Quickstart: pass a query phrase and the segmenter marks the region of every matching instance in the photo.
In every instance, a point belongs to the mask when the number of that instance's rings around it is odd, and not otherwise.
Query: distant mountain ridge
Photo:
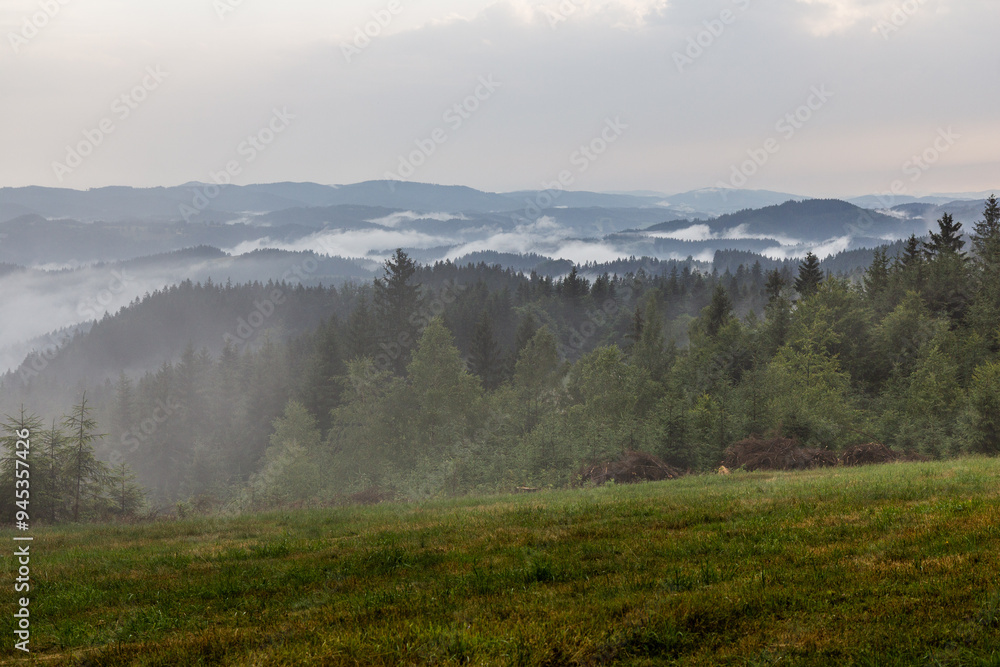
[[[687,220],[661,223],[647,228],[645,232],[679,232],[697,225],[705,225],[713,234],[720,235],[735,230],[741,230],[743,236],[790,237],[803,241],[819,242],[832,238],[851,235],[855,238],[881,239],[888,236],[900,237],[919,232],[923,234],[923,223],[868,210],[840,200],[824,199],[814,199],[801,201],[789,201],[782,204],[727,214],[708,220]]]

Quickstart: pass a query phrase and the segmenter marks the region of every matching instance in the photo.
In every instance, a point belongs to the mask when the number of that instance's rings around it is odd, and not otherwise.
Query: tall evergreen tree
[[[994,262],[1000,261],[997,255],[1000,251],[1000,203],[993,194],[987,199],[982,220],[975,223],[972,237],[973,243],[977,256],[981,261]]]
[[[416,343],[417,332],[414,321],[419,319],[421,302],[420,285],[413,282],[416,271],[416,263],[401,249],[397,249],[392,257],[384,262],[384,276],[374,281],[374,299],[379,329],[379,338],[382,343],[391,369],[398,374],[402,374],[410,358],[412,349]]]
[[[1,427],[3,434],[0,438],[0,446],[2,450],[0,462],[0,493],[4,494],[0,500],[3,522],[13,522],[16,511],[23,511],[31,519],[33,506],[37,506],[37,495],[32,498],[30,480],[36,458],[33,454],[32,448],[38,448],[43,422],[37,415],[28,413],[22,404],[17,416],[7,416]],[[18,446],[18,442],[27,443],[27,446]]]
[[[362,296],[348,318],[346,338],[346,355],[348,359],[355,359],[361,357],[367,357],[374,358],[378,351],[379,334],[376,322],[366,297]]]
[[[98,460],[94,453],[94,443],[105,436],[97,433],[97,422],[92,416],[92,409],[88,404],[85,391],[80,402],[64,420],[64,426],[67,430],[70,444],[68,452],[67,470],[72,490],[72,522],[78,522],[81,514],[81,509],[86,510],[85,504],[89,496],[91,500],[98,500],[108,480],[108,470],[105,464]]]
[[[801,296],[806,297],[815,293],[818,289],[823,280],[823,275],[818,258],[810,251],[801,263],[799,267],[799,273],[795,283],[795,289]]]
[[[961,232],[962,224],[955,221],[951,214],[945,213],[938,221],[939,231],[930,233],[930,242],[923,244],[925,252],[929,257],[936,257],[946,253],[951,253],[956,255],[963,256],[962,250],[965,244]]]
[[[705,323],[705,330],[710,337],[715,337],[719,332],[729,321],[732,317],[732,302],[724,287],[719,283],[716,287],[713,293],[711,303],[707,306],[703,315]]]
[[[765,287],[766,293],[770,303],[781,296],[782,291],[787,284],[780,270],[776,268],[767,273],[767,281]],[[758,262],[755,266],[760,266]]]
[[[66,474],[68,447],[65,436],[52,419],[51,427],[40,434],[35,469],[33,477],[34,484],[37,488],[37,502],[40,515],[54,525],[62,517],[66,507],[67,493]]]
[[[480,378],[486,391],[492,391],[499,387],[503,379],[504,371],[504,361],[502,351],[495,338],[493,322],[488,311],[484,309],[477,323],[471,343],[470,358],[470,365],[472,372]]]
[[[660,312],[656,291],[652,291],[647,294],[644,312],[645,323],[642,329],[638,340],[632,350],[632,363],[647,370],[651,378],[657,382],[663,382],[666,378],[670,361],[667,357],[663,333],[662,316]]]
[[[108,472],[108,484],[114,513],[120,517],[126,517],[133,516],[141,507],[144,499],[144,495],[141,489],[135,482],[135,475],[125,462],[121,462]]]
[[[905,269],[913,268],[921,264],[923,257],[921,250],[922,244],[914,233],[906,241],[900,261],[901,267]]]
[[[329,322],[323,324],[317,333],[314,350],[310,357],[303,390],[303,403],[316,420],[321,431],[325,432],[330,428],[331,411],[339,402],[341,390],[341,378],[345,373],[346,369],[341,353],[337,322],[332,317]]]
[[[515,337],[515,359],[530,341],[538,330],[539,326],[534,316],[529,311],[520,319]]]

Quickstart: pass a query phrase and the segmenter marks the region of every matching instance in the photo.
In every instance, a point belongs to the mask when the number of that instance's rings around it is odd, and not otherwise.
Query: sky
[[[465,185],[493,192],[543,188],[561,179],[568,190],[675,192],[705,187],[734,186],[814,196],[846,197],[897,190],[910,195],[988,190],[1000,184],[1000,50],[995,46],[1000,2],[992,0],[340,0],[4,0],[0,6],[0,186],[42,185],[82,189],[111,185],[147,187],[197,181],[350,183],[384,178]]]

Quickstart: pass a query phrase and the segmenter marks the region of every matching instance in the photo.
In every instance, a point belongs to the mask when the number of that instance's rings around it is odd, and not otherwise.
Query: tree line
[[[621,274],[585,275],[574,267],[560,279],[485,266],[417,265],[401,250],[386,261],[382,278],[351,290],[350,302],[312,329],[281,342],[265,332],[253,346],[226,344],[218,355],[189,346],[179,360],[134,378],[127,375],[87,388],[107,437],[91,441],[96,460],[128,464],[155,506],[187,501],[198,505],[247,509],[297,503],[328,502],[371,488],[408,498],[572,483],[582,463],[616,456],[629,448],[650,451],[681,468],[697,471],[714,468],[728,444],[751,435],[781,435],[833,451],[871,440],[934,457],[1000,450],[1000,208],[992,197],[970,236],[947,214],[928,238],[876,249],[869,269],[857,279],[828,275],[810,253],[793,272],[787,264],[765,272],[759,263],[708,275],[682,263]]]

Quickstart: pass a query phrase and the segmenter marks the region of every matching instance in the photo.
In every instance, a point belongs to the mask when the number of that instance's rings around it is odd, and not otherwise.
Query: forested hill
[[[705,224],[716,234],[739,228],[746,234],[783,238],[790,237],[801,240],[818,241],[852,234],[859,238],[869,238],[876,239],[890,237],[903,238],[913,233],[924,234],[928,225],[923,219],[911,220],[864,209],[840,200],[815,200],[791,201],[778,205],[726,214],[710,220],[678,221],[661,223],[644,230],[658,232],[679,230],[694,224]]]
[[[912,236],[895,258],[878,248],[865,275],[854,281],[827,275],[811,253],[794,268],[764,270],[759,262],[719,274],[694,271],[684,263],[589,279],[576,269],[557,279],[481,265],[419,267],[402,251],[396,251],[375,283],[343,289],[254,284],[235,287],[186,283],[150,296],[79,335],[24,386],[16,374],[7,376],[2,394],[7,415],[23,404],[51,425],[68,413],[84,420],[83,393],[104,437],[94,447],[99,458],[132,467],[156,504],[188,500],[242,509],[331,500],[353,491],[413,497],[572,483],[583,462],[611,459],[630,449],[653,452],[681,469],[704,470],[717,465],[726,446],[751,435],[775,434],[834,452],[873,439],[934,458],[969,451],[1000,453],[1000,205],[993,201],[970,231],[945,214],[925,243]],[[144,349],[164,353],[157,368],[138,374],[107,372]],[[96,475],[87,483],[98,489],[104,476]],[[46,441],[60,438],[57,425]]]

